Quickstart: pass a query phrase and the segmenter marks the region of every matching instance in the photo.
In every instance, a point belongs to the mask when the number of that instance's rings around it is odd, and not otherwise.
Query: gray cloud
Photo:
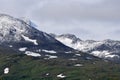
[[[120,1],[118,0],[0,0],[0,12],[3,13],[9,14],[16,17],[27,17],[32,20],[38,25],[39,25],[38,29],[51,33],[55,33],[59,34],[64,33],[71,33],[75,34],[80,37],[84,39],[106,39],[114,37],[114,34],[116,37],[113,39],[119,39],[120,41],[119,35],[118,37],[116,36],[114,32],[115,32],[118,30],[120,30],[120,22],[119,24],[120,18],[120,4],[119,6]]]
[[[67,20],[72,19],[83,20],[87,20],[91,19],[96,20],[119,20],[120,18],[120,7],[117,5],[119,5],[118,2],[120,1],[114,1],[114,2],[111,0],[107,0],[100,3],[92,4],[85,4],[84,2],[84,4],[79,1],[83,1],[82,0],[78,1],[80,0],[69,0],[71,1],[67,0],[63,1],[64,0],[53,0],[45,4],[41,7],[41,6],[38,8],[36,8],[32,11],[30,12],[36,15],[35,16],[37,15],[41,17],[36,17],[44,20],[48,19],[46,20],[50,19],[51,21],[51,19],[54,20]]]

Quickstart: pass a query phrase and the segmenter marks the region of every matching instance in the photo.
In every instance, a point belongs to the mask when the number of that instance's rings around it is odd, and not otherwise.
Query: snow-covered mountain
[[[45,53],[51,53],[51,51],[57,52],[72,51],[73,49],[66,46],[58,41],[54,38],[52,37],[48,34],[44,32],[40,31],[35,28],[35,24],[31,22],[31,21],[24,18],[21,19],[15,18],[11,16],[4,14],[0,14],[0,45],[1,47],[6,46],[6,48],[10,48],[16,51],[20,51],[21,52],[29,55],[34,54],[40,56],[39,52],[43,52],[48,51]],[[39,54],[36,54],[37,53]]]
[[[50,34],[57,39],[57,40],[61,42],[67,46],[68,46],[75,49],[79,50],[83,52],[86,52],[95,56],[106,59],[114,60],[118,60],[120,57],[120,41],[111,40],[109,39],[101,41],[87,40],[85,41],[78,38],[74,35],[68,34],[56,35]]]
[[[4,14],[0,14],[0,53],[16,53],[25,54],[29,56],[32,56],[46,59],[61,58],[76,60],[79,59],[84,59],[86,60],[88,58],[93,59],[93,60],[97,58],[98,59],[100,59],[96,57],[88,54],[82,54],[82,52],[74,50],[74,49],[67,46],[57,40],[52,36],[46,33],[47,32],[40,31],[36,29],[36,25],[32,22],[29,20],[25,18],[15,18],[11,16]],[[73,38],[77,40],[74,41],[79,41],[79,39]]]
[[[95,56],[100,57],[100,58],[118,60],[120,55],[120,41],[108,40],[100,41],[88,40],[84,41],[78,38],[74,35],[70,34],[57,35],[53,34],[47,34],[46,32],[40,31],[36,29],[36,25],[31,21],[25,18],[15,18],[11,16],[4,14],[0,14],[0,46],[1,50],[7,49],[7,51],[14,50],[12,51],[19,53],[23,53],[29,56],[40,57],[50,58],[56,58],[60,57],[78,59],[84,58],[85,59],[93,59],[97,57],[93,57]],[[84,54],[81,52],[83,52],[86,54]],[[89,53],[90,54],[87,54],[85,53]],[[93,54],[94,56],[92,56]]]

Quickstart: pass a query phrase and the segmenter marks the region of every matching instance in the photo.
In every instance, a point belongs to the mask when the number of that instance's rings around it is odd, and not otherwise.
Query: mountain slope
[[[31,57],[27,56],[23,54],[15,54],[15,55],[7,53],[3,53],[1,54],[0,55],[0,80],[119,80],[120,78],[119,74],[120,72],[120,64],[117,64],[112,62],[108,62],[101,60],[98,59],[94,60],[75,60],[69,60],[65,58],[63,59],[52,59],[48,60],[39,58]],[[3,71],[6,69],[8,69],[8,72],[6,73]],[[60,75],[62,76],[57,76]],[[64,76],[66,77],[63,77]]]
[[[15,18],[11,16],[4,14],[0,14],[0,31],[1,29],[0,36],[0,47],[2,47],[1,51],[5,49],[7,49],[13,51],[15,52],[13,53],[20,53],[25,54],[29,56],[40,57],[44,59],[50,59],[63,58],[75,60],[81,60],[90,58],[91,59],[95,59],[97,58],[93,56],[85,53],[85,54],[79,51],[75,50],[74,49],[67,46],[66,46],[60,42],[50,35],[44,32],[37,30],[34,25],[30,20],[22,19]],[[14,52],[10,52],[8,51],[5,53],[9,53],[11,54]]]
[[[44,57],[42,56],[55,58],[59,57],[54,55],[57,55],[52,53],[63,53],[71,51],[71,52],[73,51],[74,52],[75,50],[71,48],[66,46],[48,34],[44,32],[40,31],[35,28],[34,23],[33,24],[30,20],[22,19],[15,18],[11,16],[4,14],[0,14],[0,47],[6,48],[10,50],[16,51],[16,53],[23,53],[30,56],[39,57]],[[39,54],[41,53],[47,53],[45,54]],[[63,54],[62,56],[64,56]]]
[[[120,41],[109,40],[108,38],[108,40],[100,41],[88,40],[84,41],[70,34],[56,35],[53,36],[53,34],[50,34],[57,39],[57,40],[61,42],[67,46],[72,47],[70,48],[76,49],[80,51],[86,52],[95,56],[102,58],[112,60],[116,60],[114,61],[119,60],[120,60]]]

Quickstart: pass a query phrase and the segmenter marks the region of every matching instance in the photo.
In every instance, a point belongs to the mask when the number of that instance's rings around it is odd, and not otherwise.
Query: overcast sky
[[[3,13],[11,15],[15,17],[25,17],[29,19],[35,23],[36,24],[37,24],[39,29],[48,33],[54,33],[58,34],[69,33],[74,34],[81,38],[82,39],[91,39],[98,40],[109,39],[113,39],[120,40],[120,0],[0,0],[0,13]]]

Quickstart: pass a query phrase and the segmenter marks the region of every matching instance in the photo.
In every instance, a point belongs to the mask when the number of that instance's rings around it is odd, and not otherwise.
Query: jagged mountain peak
[[[82,41],[82,40],[78,38],[74,35],[72,34],[67,34],[57,35],[53,34],[55,35],[52,34],[50,34],[58,40],[58,41],[62,41],[63,43],[65,40],[66,44],[68,42],[73,43],[73,44],[77,42]],[[61,40],[59,40],[59,39],[60,39]]]

